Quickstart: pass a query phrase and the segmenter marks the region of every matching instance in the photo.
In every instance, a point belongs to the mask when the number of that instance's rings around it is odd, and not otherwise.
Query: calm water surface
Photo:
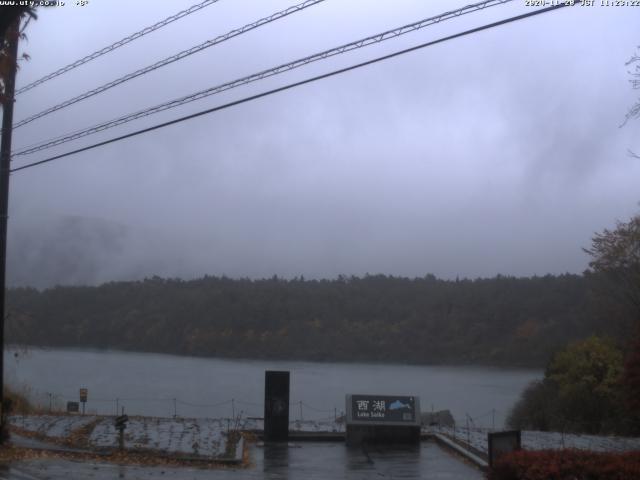
[[[87,413],[112,414],[124,405],[127,413],[154,416],[227,417],[241,413],[245,416],[262,416],[265,370],[289,370],[291,374],[291,419],[329,419],[344,410],[345,393],[376,393],[420,396],[422,411],[450,409],[459,422],[464,423],[468,413],[477,426],[501,426],[509,409],[529,382],[542,377],[543,371],[478,367],[417,366],[353,363],[323,363],[291,361],[231,360],[111,351],[86,351],[67,349],[41,349],[31,348],[27,351],[13,349],[5,353],[6,380],[11,384],[26,391],[43,406],[63,407],[70,400],[77,401],[80,387],[89,388]]]

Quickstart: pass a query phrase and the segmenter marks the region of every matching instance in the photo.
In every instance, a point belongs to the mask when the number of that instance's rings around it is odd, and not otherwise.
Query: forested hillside
[[[8,291],[7,342],[47,346],[93,347],[207,356],[354,361],[384,361],[422,363],[488,364],[522,366],[544,366],[552,352],[572,340],[596,333],[619,337],[629,324],[631,316],[628,312],[613,309],[596,285],[599,280],[594,274],[524,278],[498,277],[490,279],[443,281],[430,275],[417,279],[382,276],[343,277],[333,280],[278,279],[256,280],[210,277],[189,281],[153,278],[138,282],[117,282],[94,287],[58,287],[42,291],[21,288]]]

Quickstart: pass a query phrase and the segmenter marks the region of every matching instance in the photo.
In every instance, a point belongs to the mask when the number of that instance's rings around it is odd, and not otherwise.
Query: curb
[[[438,433],[434,433],[433,436],[438,444],[443,446],[454,451],[465,458],[484,471],[488,470],[488,462],[444,436],[444,435]]]

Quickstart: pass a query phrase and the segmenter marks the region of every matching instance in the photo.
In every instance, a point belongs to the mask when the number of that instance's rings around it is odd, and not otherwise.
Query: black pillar
[[[264,437],[265,441],[288,441],[289,410],[290,372],[286,371],[265,371],[264,431]]]

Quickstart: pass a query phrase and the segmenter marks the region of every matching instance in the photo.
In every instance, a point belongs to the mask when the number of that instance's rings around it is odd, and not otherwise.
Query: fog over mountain
[[[143,246],[140,239],[134,238],[130,228],[120,224],[99,219],[68,216],[52,219],[40,219],[38,223],[26,228],[16,228],[11,230],[9,241],[11,246],[11,253],[8,258],[7,272],[9,284],[15,286],[32,286],[43,288],[58,284],[74,285],[102,283],[117,278],[137,278],[150,268],[157,268],[160,264],[159,259],[145,258]]]

